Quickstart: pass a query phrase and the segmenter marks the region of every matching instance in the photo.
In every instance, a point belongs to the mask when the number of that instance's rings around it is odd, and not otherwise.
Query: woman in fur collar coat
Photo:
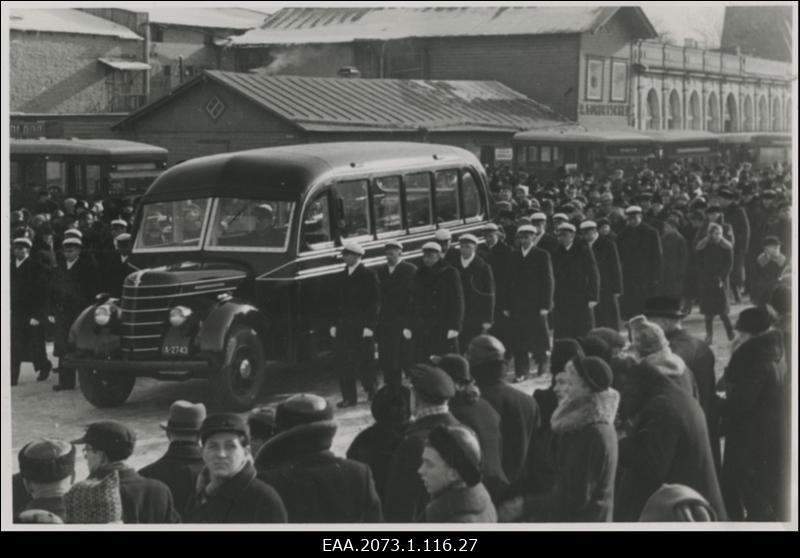
[[[617,438],[614,422],[619,402],[619,393],[611,388],[612,371],[600,357],[578,357],[572,359],[566,367],[569,394],[552,415],[551,424],[555,439],[556,456],[555,481],[552,490],[543,494],[535,494],[513,500],[501,507],[499,514],[502,520],[513,520],[567,522],[598,522],[611,521],[613,516],[614,484],[617,466]]]

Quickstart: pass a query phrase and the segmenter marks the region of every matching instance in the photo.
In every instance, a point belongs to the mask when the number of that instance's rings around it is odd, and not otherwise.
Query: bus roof
[[[166,158],[168,152],[164,148],[147,144],[125,140],[107,139],[12,139],[10,143],[10,155],[85,156],[105,156],[146,155]]]
[[[738,144],[763,143],[779,142],[786,145],[791,145],[792,141],[792,137],[790,133],[764,132],[745,132],[741,133],[728,133],[719,135],[720,142],[726,144]]]
[[[168,170],[155,180],[144,196],[143,202],[208,197],[231,197],[299,201],[307,188],[323,176],[340,171],[390,172],[394,169],[424,164],[446,164],[448,159],[466,161],[481,169],[478,159],[470,152],[460,148],[438,144],[403,142],[332,142],[273,147],[212,155],[184,161]]]
[[[605,144],[624,143],[636,143],[647,144],[652,143],[652,139],[636,131],[618,130],[588,130],[577,128],[557,128],[553,129],[531,130],[520,132],[514,135],[514,141],[542,141],[572,143],[601,143]]]
[[[642,134],[646,135],[654,140],[658,143],[666,143],[708,142],[717,143],[719,136],[710,132],[695,130],[669,130],[667,131],[643,131]]]

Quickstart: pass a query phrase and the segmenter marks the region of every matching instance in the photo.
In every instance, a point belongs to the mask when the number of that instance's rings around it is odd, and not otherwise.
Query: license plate
[[[163,347],[163,354],[168,355],[189,355],[189,347],[182,345],[168,345]]]

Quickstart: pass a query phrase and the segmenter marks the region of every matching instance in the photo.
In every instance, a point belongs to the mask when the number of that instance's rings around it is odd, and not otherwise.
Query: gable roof
[[[152,8],[147,10],[150,23],[165,25],[173,25],[177,26],[219,29],[244,30],[256,28],[263,24],[269,14],[249,9],[217,7],[204,8],[200,7],[179,7],[175,8]]]
[[[121,39],[144,40],[140,36],[123,26],[102,18],[74,9],[22,9],[17,8],[9,10],[9,26],[10,30],[22,31],[79,34],[102,36],[113,36]]]
[[[172,102],[187,90],[209,80],[225,87],[304,131],[413,131],[422,128],[432,131],[513,131],[562,125],[568,121],[546,106],[536,102],[496,81],[461,81],[323,78],[289,76],[264,76],[247,73],[206,71],[170,94],[140,109],[118,123],[113,129],[128,126],[167,103]]]
[[[556,34],[594,32],[619,12],[628,14],[634,38],[655,38],[657,33],[641,8],[630,6],[621,7],[549,6],[497,6],[493,7],[428,7],[408,8],[404,7],[332,8],[283,8],[268,18],[260,29],[254,29],[230,40],[231,46],[251,46],[271,44],[328,43],[344,43],[359,40],[387,40],[416,37],[485,36]]]

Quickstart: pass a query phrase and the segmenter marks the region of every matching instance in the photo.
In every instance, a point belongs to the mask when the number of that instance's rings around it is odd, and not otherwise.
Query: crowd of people
[[[164,426],[170,445],[163,459],[137,472],[125,465],[135,447],[135,433],[113,420],[92,424],[79,441],[38,440],[21,449],[14,501],[19,521],[159,523],[479,522],[698,521],[787,521],[789,492],[790,340],[791,170],[782,164],[759,169],[746,165],[700,170],[674,166],[664,173],[614,171],[608,178],[576,173],[545,184],[524,173],[489,169],[494,219],[483,231],[485,242],[470,232],[454,239],[445,228],[423,247],[419,267],[403,259],[403,243],[386,242],[386,266],[376,273],[363,265],[364,247],[344,239],[337,320],[329,328],[342,397],[336,405],[317,395],[298,393],[270,412],[259,408],[246,420],[235,414],[206,415],[203,405],[176,401]],[[46,323],[55,323],[56,357],[62,352],[69,323],[98,290],[97,277],[121,283],[131,242],[126,227],[132,205],[111,209],[65,200],[61,208],[44,194],[34,211],[13,216],[12,311],[12,384],[17,382],[20,361],[31,360],[43,380],[50,368],[44,348]],[[357,436],[343,458],[330,451],[337,428],[335,409],[357,405],[360,380],[376,422]],[[712,344],[714,318],[721,318],[732,352],[718,381]],[[697,307],[705,319],[706,339],[696,339],[681,324]],[[513,385],[534,375],[550,377],[550,387],[528,395]],[[84,447],[90,478],[74,484],[75,443]],[[60,370],[59,388],[73,388],[75,372]],[[730,320],[730,304],[748,299],[751,304]],[[99,274],[96,265],[115,270]]]

